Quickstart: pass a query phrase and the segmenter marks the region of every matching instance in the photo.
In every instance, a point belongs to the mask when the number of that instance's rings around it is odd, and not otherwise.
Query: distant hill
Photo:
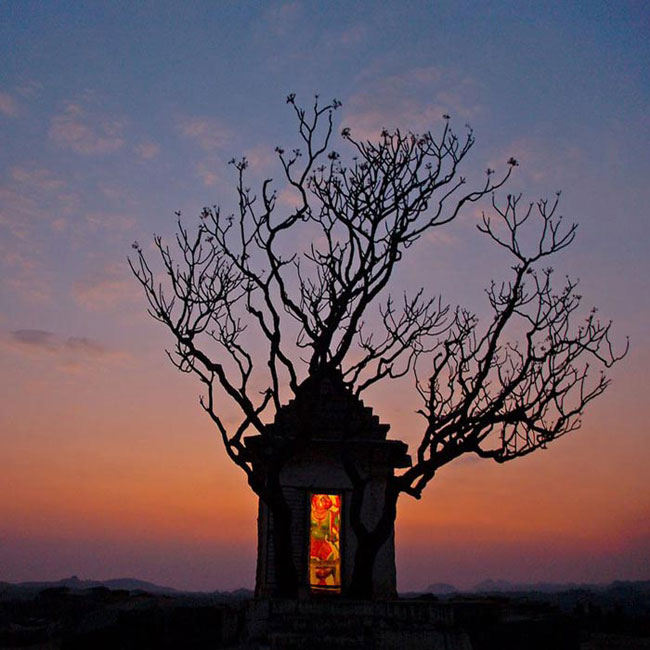
[[[118,579],[114,579],[101,581],[101,586],[104,586],[110,589],[122,589],[132,591],[140,590],[152,593],[178,593],[179,590],[166,586],[162,586],[146,581],[130,578],[122,578]]]
[[[0,582],[0,596],[22,595],[28,597],[46,589],[64,588],[73,591],[80,591],[102,587],[112,590],[123,590],[133,592],[145,592],[155,595],[207,595],[225,600],[240,600],[253,597],[253,590],[242,588],[232,591],[185,591],[133,578],[123,578],[104,580],[86,580],[72,576],[56,581],[31,581],[16,583]],[[580,590],[594,592],[632,589],[641,593],[650,593],[650,581],[616,581],[609,583],[512,583],[508,581],[487,579],[477,584],[468,590],[460,590],[450,583],[431,583],[426,589],[401,594],[408,597],[415,597],[421,594],[433,594],[441,597],[472,593],[478,594],[535,592],[549,594]]]
[[[495,594],[535,593],[553,594],[578,590],[598,593],[607,591],[632,589],[641,593],[650,593],[650,581],[616,581],[609,583],[514,583],[504,580],[497,580],[487,579],[466,590],[459,589],[449,583],[433,583],[428,585],[426,589],[413,592],[403,592],[402,595],[406,597],[415,597],[421,594],[433,594],[437,596],[452,596],[458,594]]]
[[[426,592],[436,595],[448,595],[458,593],[457,587],[447,583],[432,583],[426,588]]]
[[[504,593],[523,592],[556,593],[567,591],[580,590],[595,592],[599,592],[619,588],[633,587],[644,591],[650,587],[650,581],[616,581],[609,583],[548,583],[544,582],[534,583],[513,583],[503,580],[490,580],[488,579],[477,584],[469,591],[475,593]]]
[[[190,602],[196,602],[225,603],[250,599],[254,594],[253,590],[242,588],[231,591],[184,591],[133,578],[124,578],[104,580],[84,580],[74,576],[56,581],[33,581],[17,583],[0,582],[0,601],[13,600],[31,600],[44,590],[65,590],[82,593],[93,589],[104,588],[113,592],[122,591],[146,593],[158,597],[172,597]]]
[[[74,591],[103,587],[115,590],[144,591],[155,594],[176,593],[180,592],[174,588],[161,586],[150,582],[131,578],[126,578],[112,579],[103,581],[93,580],[82,580],[75,576],[55,581],[32,581],[16,583],[12,583],[0,582],[0,588],[5,589],[9,587],[29,591],[40,591],[44,589],[55,588],[66,588]]]

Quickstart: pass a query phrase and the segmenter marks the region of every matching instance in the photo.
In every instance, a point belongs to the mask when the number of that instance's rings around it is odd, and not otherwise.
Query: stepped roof
[[[371,407],[366,406],[360,398],[356,396],[344,382],[340,372],[332,372],[325,375],[308,377],[298,388],[294,398],[279,410],[271,427],[271,433],[291,436],[301,436],[307,426],[309,438],[321,440],[361,440],[384,441],[391,425],[380,423],[378,416],[374,415]]]
[[[298,386],[295,397],[278,411],[274,421],[269,425],[265,436],[259,435],[246,437],[244,441],[250,458],[259,460],[267,457],[269,446],[275,438],[281,447],[290,440],[298,442],[300,448],[314,444],[320,448],[324,445],[333,451],[340,444],[351,445],[359,451],[365,447],[367,453],[374,453],[383,450],[378,458],[385,458],[381,462],[393,467],[408,467],[411,463],[407,445],[402,441],[386,439],[390,425],[382,423],[373,412],[345,383],[339,371],[321,375],[310,376]]]

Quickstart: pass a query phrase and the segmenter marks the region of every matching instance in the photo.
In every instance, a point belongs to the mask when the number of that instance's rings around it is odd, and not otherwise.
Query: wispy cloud
[[[278,156],[268,144],[258,145],[245,151],[245,156],[252,172],[258,174],[269,174],[274,167],[278,165]]]
[[[0,114],[10,117],[16,117],[24,113],[24,103],[37,95],[42,88],[42,84],[36,81],[28,80],[14,87],[13,92],[0,91]]]
[[[343,111],[343,124],[351,128],[353,137],[361,139],[376,139],[383,128],[399,128],[422,132],[435,128],[445,114],[468,121],[478,114],[480,106],[474,99],[474,84],[471,79],[455,75],[436,66],[412,68],[399,74],[387,76],[374,71],[363,74],[360,79],[360,89],[346,100]]]
[[[196,171],[205,186],[210,187],[214,186],[220,181],[220,176],[216,170],[218,165],[203,162],[196,165]]]
[[[118,184],[108,183],[100,183],[98,186],[99,191],[110,201],[117,201],[123,204],[130,199],[129,191],[124,187]]]
[[[294,187],[289,185],[285,185],[277,193],[277,205],[292,211],[298,209],[302,204],[302,197]]]
[[[136,300],[140,298],[139,292],[135,282],[131,276],[126,265],[108,264],[91,276],[75,284],[73,288],[73,296],[78,305],[89,311],[101,311],[113,309],[119,304]]]
[[[80,102],[69,102],[61,113],[52,118],[48,135],[51,140],[61,147],[83,154],[103,154],[113,152],[121,148],[125,141],[123,135],[124,125],[120,120],[112,119],[107,117],[90,114],[85,106]]]
[[[4,227],[16,238],[25,240],[34,234],[35,229],[41,228],[43,223],[52,223],[60,219],[60,211],[66,211],[73,206],[76,195],[66,191],[66,182],[52,171],[45,168],[26,165],[13,167],[8,172],[7,181],[0,185],[0,226]]]
[[[424,237],[426,241],[427,241],[434,245],[444,247],[449,247],[456,244],[458,240],[455,235],[441,228],[437,228],[427,232]]]
[[[546,192],[559,190],[566,185],[568,176],[575,170],[584,164],[583,152],[572,143],[562,141],[558,139],[526,137],[513,140],[494,154],[490,158],[489,167],[503,167],[505,161],[512,156],[520,163],[512,182],[516,189],[524,185],[531,191],[540,187]]]
[[[120,231],[126,231],[131,229],[135,224],[135,219],[130,215],[119,213],[97,212],[85,214],[85,221],[93,230]]]
[[[86,336],[63,336],[47,330],[26,328],[6,332],[0,335],[0,342],[3,348],[13,353],[38,359],[44,356],[55,359],[54,364],[64,371],[77,373],[100,364],[125,361],[129,356],[124,352],[110,349],[97,340]]]
[[[13,96],[5,92],[0,92],[0,113],[10,117],[14,117],[18,115],[18,106],[16,101]]]
[[[38,191],[43,191],[56,190],[65,186],[65,181],[58,177],[50,170],[42,168],[27,168],[19,166],[11,169],[10,174],[12,179],[18,183],[25,185],[30,189],[34,189]]]
[[[231,132],[221,121],[213,117],[196,117],[184,117],[179,120],[177,127],[180,133],[184,136],[197,142],[203,150],[212,152],[221,148],[231,138]]]
[[[51,351],[56,350],[59,345],[54,334],[48,331],[37,329],[20,329],[9,332],[12,341],[20,345],[34,347],[42,350]]]
[[[342,31],[334,31],[324,34],[324,43],[329,47],[351,47],[359,44],[368,38],[369,31],[367,26],[359,24],[350,27]]]
[[[344,45],[351,45],[360,43],[365,39],[368,33],[367,27],[363,25],[357,25],[343,31],[339,35],[339,42]]]
[[[24,240],[30,232],[33,221],[36,219],[46,218],[46,214],[43,210],[39,203],[33,196],[20,192],[16,188],[9,186],[0,186],[0,226],[4,226],[13,236]]]
[[[50,331],[38,329],[17,329],[9,332],[9,339],[19,350],[21,346],[48,352],[54,352],[72,351],[83,355],[98,356],[102,356],[110,354],[106,347],[96,340],[85,336],[78,336],[62,337]]]
[[[102,344],[95,340],[87,337],[68,337],[63,344],[69,349],[81,352],[86,354],[99,355],[104,355],[107,351],[106,349]]]
[[[156,158],[160,152],[160,148],[158,144],[154,142],[150,141],[146,141],[139,144],[134,147],[134,151],[138,157],[142,160],[150,160]]]
[[[49,273],[43,269],[35,258],[33,251],[29,253],[22,251],[12,241],[12,245],[4,244],[0,241],[0,283],[13,294],[13,299],[17,298],[32,303],[43,303],[51,299],[51,285]]]
[[[16,88],[16,92],[23,97],[27,98],[31,98],[38,95],[43,89],[43,84],[35,80],[31,79],[23,82],[19,84]]]
[[[283,36],[289,34],[295,27],[302,14],[302,5],[296,0],[286,2],[276,3],[267,5],[264,15],[264,24],[265,28],[277,36]]]

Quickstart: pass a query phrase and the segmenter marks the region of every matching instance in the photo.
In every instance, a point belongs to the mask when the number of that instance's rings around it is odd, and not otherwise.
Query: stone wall
[[[339,492],[343,497],[342,520],[342,585],[344,594],[350,583],[357,544],[350,520],[350,499],[352,487],[349,479],[341,466],[322,456],[316,446],[310,450],[309,455],[294,460],[281,476],[285,497],[292,511],[293,520],[292,535],[292,555],[301,580],[301,596],[306,597],[309,593],[307,578],[309,530],[309,497],[312,492]],[[257,596],[272,596],[276,583],[274,553],[272,540],[273,518],[264,504],[260,501],[258,515],[258,535]],[[375,597],[394,597],[396,593],[396,572],[394,554],[394,534],[385,543],[377,555],[375,566]],[[364,498],[362,521],[370,528],[374,527],[382,511],[385,477],[377,476],[367,487]]]

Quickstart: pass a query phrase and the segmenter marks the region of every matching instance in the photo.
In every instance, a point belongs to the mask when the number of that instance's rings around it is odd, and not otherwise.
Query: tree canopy
[[[247,159],[234,160],[237,211],[226,214],[217,205],[203,209],[197,228],[189,228],[179,216],[174,250],[158,236],[153,237],[167,281],[162,283],[137,242],[131,266],[147,297],[150,314],[172,333],[175,346],[169,357],[181,371],[196,374],[206,388],[200,403],[215,423],[230,458],[245,472],[252,488],[264,499],[273,500],[244,451],[243,436],[252,431],[271,440],[268,425],[304,379],[336,371],[356,396],[378,382],[411,374],[421,402],[422,427],[412,466],[394,477],[390,490],[418,498],[441,466],[468,452],[501,463],[529,454],[579,427],[584,408],[607,388],[609,381],[602,372],[628,351],[613,351],[610,322],[601,321],[596,311],[583,313],[576,280],[557,282],[549,259],[575,241],[576,224],[565,224],[559,213],[559,192],[553,199],[525,203],[521,195],[497,195],[519,163],[511,158],[500,173],[488,168],[481,183],[471,189],[461,170],[476,141],[470,127],[459,136],[445,114],[438,132],[382,131],[376,141],[357,139],[349,128],[341,129],[339,141],[344,153],[332,148],[337,100],[322,105],[317,97],[308,109],[298,105],[293,94],[286,99],[297,120],[298,147],[276,148],[283,184],[296,197],[293,208],[279,200],[279,189],[269,177],[255,193],[248,185]],[[486,206],[479,230],[511,260],[511,276],[487,287],[491,317],[484,323],[464,307],[453,308],[429,292],[432,287],[419,288],[397,300],[390,292],[390,281],[420,237],[455,220],[464,206],[482,200]],[[242,416],[237,427],[227,427],[222,416],[224,398],[234,402]],[[350,476],[359,485],[363,479],[350,467]],[[378,308],[378,319],[371,316],[370,307]]]

